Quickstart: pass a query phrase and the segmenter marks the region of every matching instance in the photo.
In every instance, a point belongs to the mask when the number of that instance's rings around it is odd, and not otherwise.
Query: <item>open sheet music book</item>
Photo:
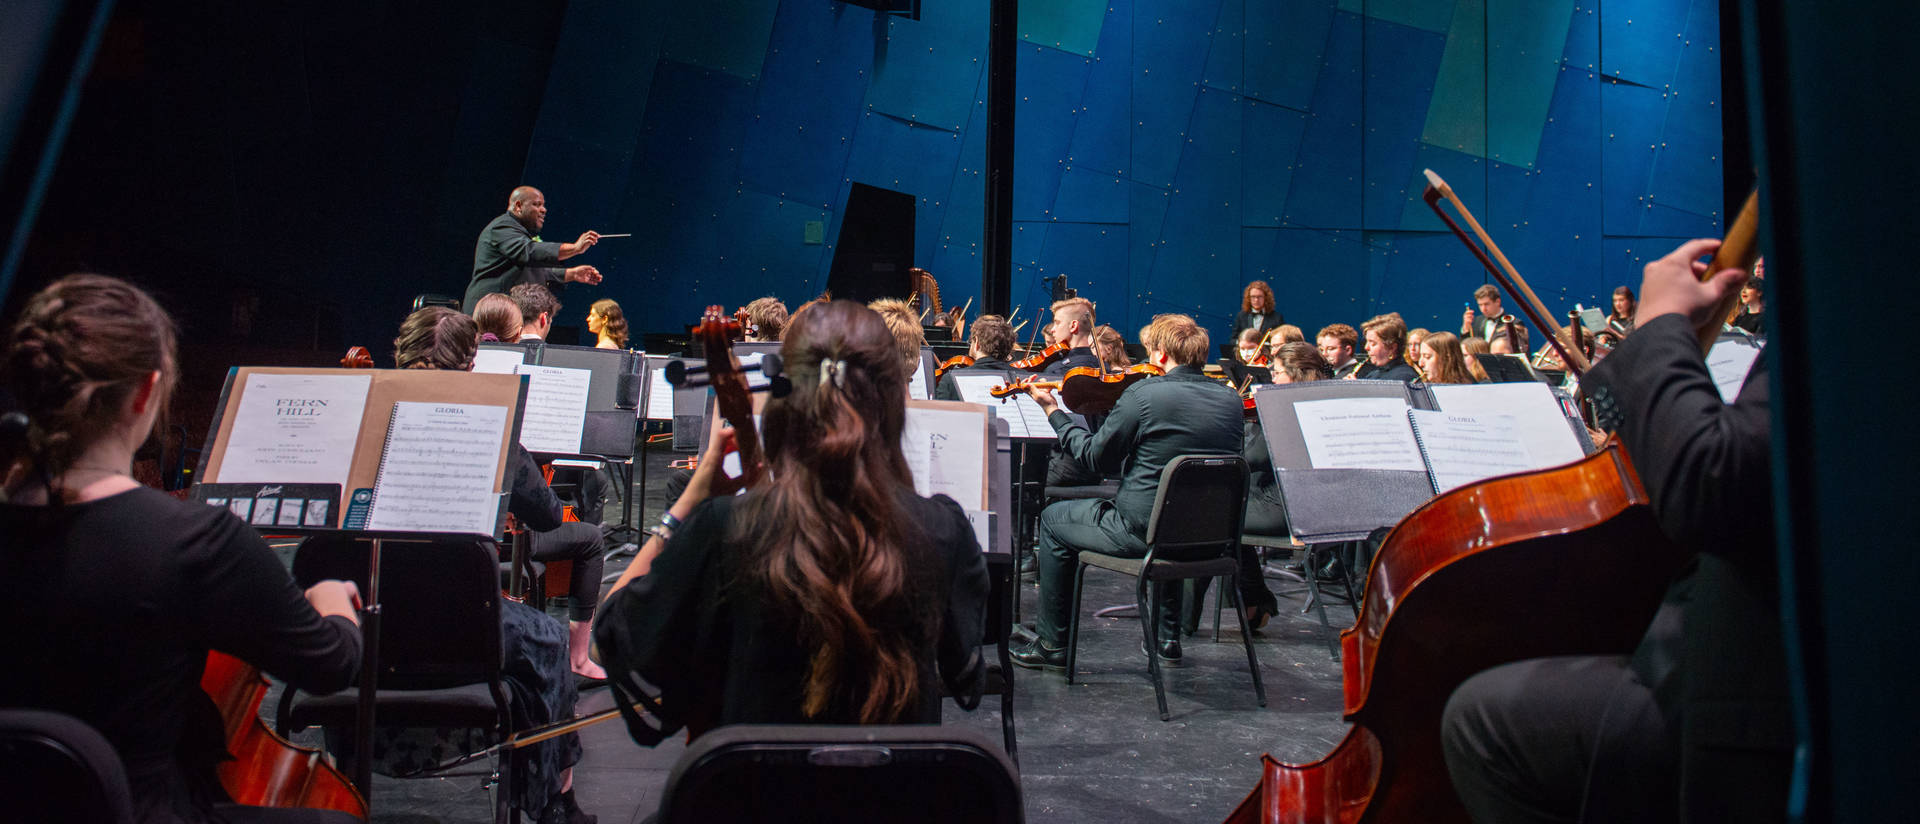
[[[496,446],[510,423],[507,407],[471,404],[397,402],[393,406],[377,475],[367,507],[366,529],[380,530],[493,534],[498,505],[491,487],[497,455]]]
[[[1546,468],[1579,459],[1588,449],[1582,425],[1570,420],[1554,390],[1540,383],[1411,386],[1389,381],[1321,381],[1265,388],[1254,396],[1294,536],[1305,542],[1351,540],[1395,522],[1437,494],[1495,476]]]

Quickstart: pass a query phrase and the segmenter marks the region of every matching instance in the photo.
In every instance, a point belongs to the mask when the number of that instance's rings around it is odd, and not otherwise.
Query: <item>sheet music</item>
[[[524,350],[495,349],[481,348],[476,351],[471,371],[475,373],[500,374],[517,374],[518,367],[522,365],[525,355]]]
[[[916,399],[929,400],[933,398],[933,391],[931,378],[926,369],[926,365],[929,359],[924,354],[916,359],[916,368],[910,377],[908,385],[909,397]]]
[[[1513,415],[1521,439],[1535,464],[1528,469],[1553,466],[1581,459],[1585,453],[1562,407],[1546,384],[1535,382],[1459,385],[1436,384],[1428,387],[1441,411],[1477,418],[1502,414]]]
[[[1723,338],[1715,343],[1706,357],[1706,364],[1724,403],[1732,403],[1737,397],[1749,374],[1756,364],[1761,349],[1747,340]]]
[[[517,366],[516,373],[530,376],[520,433],[520,444],[531,452],[550,453],[579,453],[591,376],[591,370],[523,364]]]
[[[245,381],[217,477],[207,481],[225,483],[326,483],[345,484],[357,440],[371,382],[370,374],[250,374]]]
[[[1495,476],[1537,468],[1521,437],[1517,421],[1513,415],[1473,415],[1412,409],[1408,413],[1427,461],[1436,492],[1442,492]]]
[[[665,374],[665,365],[669,358],[647,355],[650,376],[647,401],[646,418],[650,420],[672,421],[674,416],[673,411],[673,388]]]
[[[1055,438],[1056,434],[1046,415],[1029,395],[1023,393],[1012,396],[1004,402],[990,395],[990,390],[1006,382],[1001,376],[990,374],[957,374],[952,375],[964,402],[986,405],[996,417],[1009,421],[1011,438]]]
[[[922,496],[947,495],[967,509],[986,509],[988,418],[979,407],[952,403],[915,401],[908,404],[901,439],[902,450],[913,477],[916,492]]]
[[[1297,402],[1294,407],[1313,469],[1340,468],[1427,471],[1413,434],[1407,414],[1409,408],[1403,400],[1396,398],[1342,398]]]
[[[750,390],[758,390],[767,388],[771,384],[771,380],[758,369],[764,358],[764,352],[754,352],[737,358],[743,371]]]
[[[500,444],[509,423],[508,407],[487,405],[396,402],[367,524],[369,530],[430,531],[493,534],[499,499],[493,487],[500,460]]]

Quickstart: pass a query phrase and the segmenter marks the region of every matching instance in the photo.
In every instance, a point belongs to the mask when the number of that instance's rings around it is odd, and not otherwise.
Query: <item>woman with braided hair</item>
[[[0,600],[0,658],[31,670],[0,679],[0,705],[51,710],[77,717],[101,732],[122,758],[139,822],[322,822],[359,820],[333,811],[242,807],[230,803],[213,770],[226,756],[221,718],[199,682],[210,649],[229,653],[309,693],[345,689],[359,668],[360,648],[353,583],[328,580],[302,591],[254,530],[225,508],[183,502],[132,480],[133,453],[149,439],[174,387],[177,367],[174,323],[152,298],[134,286],[110,277],[80,273],[60,279],[30,299],[4,341],[0,381],[17,406],[0,413],[0,473],[6,478],[0,512],[0,558],[11,573],[35,582]]]

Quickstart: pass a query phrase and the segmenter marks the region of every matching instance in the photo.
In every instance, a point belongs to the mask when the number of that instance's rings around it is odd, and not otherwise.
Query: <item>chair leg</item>
[[[1142,623],[1150,675],[1155,689],[1160,718],[1164,722],[1170,720],[1158,651],[1158,626],[1162,618],[1162,609],[1158,590],[1163,584],[1157,582],[1151,585],[1153,591],[1149,594],[1149,584],[1143,576],[1137,588],[1137,597],[1142,602],[1138,611],[1148,619]]]
[[[1220,639],[1221,615],[1222,607],[1228,596],[1224,590],[1219,589],[1220,583],[1216,577],[1215,584],[1216,588],[1215,607],[1213,626],[1213,637],[1216,644]]]
[[[997,645],[997,653],[1001,664],[1003,681],[1001,699],[1001,706],[1004,747],[1010,760],[1018,767],[1017,743],[1014,716],[1014,667],[1011,662],[1007,639],[1003,636]]]
[[[1245,615],[1244,605],[1238,592],[1237,575],[1230,576],[1229,584],[1233,587],[1233,597],[1234,611],[1238,621],[1243,642],[1247,655],[1259,707],[1267,707],[1267,702],[1260,670]]]
[[[1066,683],[1073,684],[1076,670],[1078,639],[1080,632],[1080,624],[1081,600],[1087,564],[1078,564],[1076,568],[1070,622],[1066,669]]]

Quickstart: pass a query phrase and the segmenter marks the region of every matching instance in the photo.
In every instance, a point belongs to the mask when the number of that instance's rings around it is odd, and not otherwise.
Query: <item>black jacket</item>
[[[1368,360],[1363,360],[1358,370],[1358,379],[1385,380],[1398,380],[1409,383],[1416,381],[1418,376],[1414,369],[1401,358],[1397,357],[1386,366],[1376,366]]]
[[[564,282],[566,268],[554,265],[559,263],[560,243],[536,241],[533,235],[510,213],[503,213],[488,224],[479,235],[475,250],[472,279],[465,293],[463,311],[471,314],[478,300],[489,293],[503,293],[522,283],[544,283],[550,286]]]
[[[1145,535],[1162,470],[1176,456],[1191,454],[1240,454],[1244,413],[1237,391],[1206,376],[1197,368],[1180,365],[1161,377],[1147,378],[1127,388],[1096,430],[1091,432],[1060,410],[1049,416],[1065,453],[1084,467],[1106,475],[1121,473],[1121,483],[1113,505],[1136,535]]]
[[[1252,314],[1246,311],[1240,311],[1236,315],[1231,333],[1228,340],[1236,346],[1242,331],[1248,328],[1255,328],[1262,336],[1285,323],[1283,315],[1275,308],[1264,313],[1260,322],[1256,324],[1253,319]]]
[[[1665,315],[1645,322],[1582,380],[1602,417],[1613,418],[1666,534],[1692,555],[1632,658],[1636,675],[1651,688],[1666,717],[1674,720],[1680,751],[1682,812],[1689,821],[1750,821],[1783,819],[1793,742],[1787,676],[1780,625],[1770,482],[1769,380],[1764,366],[1756,367],[1733,404],[1724,404],[1701,357],[1694,331],[1681,315]]]

